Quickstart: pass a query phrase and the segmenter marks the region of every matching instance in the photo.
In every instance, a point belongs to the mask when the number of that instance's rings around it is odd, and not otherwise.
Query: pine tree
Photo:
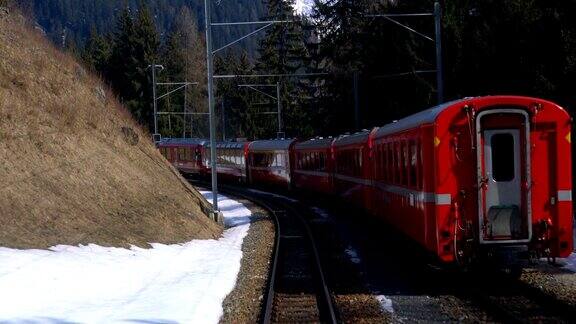
[[[162,57],[166,69],[161,76],[163,80],[169,82],[197,82],[199,85],[191,85],[185,90],[176,92],[168,97],[162,103],[163,110],[167,111],[206,112],[206,65],[204,40],[198,30],[196,19],[188,7],[182,7],[176,19],[172,30],[164,47]],[[195,130],[197,137],[202,132],[206,122],[191,115],[180,118],[173,118],[170,124],[165,120],[161,123],[163,136],[185,136],[185,131]]]
[[[109,78],[114,89],[119,96],[125,102],[137,97],[131,82],[136,68],[136,64],[134,56],[135,51],[134,46],[135,29],[133,20],[130,9],[126,6],[120,15],[116,23],[116,29],[113,35],[113,46],[110,61],[110,65]]]
[[[133,112],[135,116],[142,124],[147,125],[153,130],[153,106],[152,81],[148,67],[149,66],[157,63],[158,54],[160,43],[159,37],[155,23],[148,7],[144,5],[140,9],[138,13],[134,30],[133,59],[134,60],[135,72],[133,77],[132,84],[137,95],[135,108]]]
[[[99,35],[94,27],[92,29],[91,35],[82,53],[82,59],[84,63],[95,71],[99,73],[103,76],[108,76],[109,70],[108,68],[110,57],[112,53],[111,41],[108,36],[103,36]]]
[[[226,128],[227,138],[247,138],[252,139],[261,138],[262,123],[258,125],[260,116],[258,114],[259,107],[253,104],[263,100],[253,92],[243,88],[239,88],[239,85],[245,83],[244,80],[236,79],[225,79],[218,82],[217,93],[217,97],[220,98],[219,106],[219,129]],[[253,68],[247,53],[243,52],[239,54],[235,51],[229,50],[226,54],[216,59],[215,66],[217,73],[222,74],[234,74],[239,75],[252,73]],[[225,115],[225,125],[222,125],[222,106],[226,110]]]
[[[117,22],[117,29],[114,35],[114,44],[110,60],[110,69],[109,76],[112,86],[138,121],[152,129],[153,124],[152,93],[152,85],[148,66],[155,63],[159,45],[159,39],[154,22],[148,8],[143,6],[134,20],[128,7],[124,9]]]
[[[261,41],[259,50],[260,56],[255,68],[256,72],[263,74],[284,74],[289,75],[306,72],[309,61],[303,23],[300,17],[295,15],[293,7],[294,0],[267,0],[268,16],[264,19],[273,20],[283,20],[290,21],[290,23],[276,24],[268,29],[265,36]],[[284,127],[287,136],[305,136],[311,133],[310,129],[306,127],[312,119],[310,111],[304,110],[298,98],[306,97],[302,94],[306,91],[306,82],[296,77],[283,77],[280,83],[281,89],[280,98],[282,102]],[[266,137],[273,137],[277,130],[269,127],[270,122],[264,123],[256,128],[268,127],[260,132]],[[271,78],[266,81],[272,85],[276,82],[277,78]]]

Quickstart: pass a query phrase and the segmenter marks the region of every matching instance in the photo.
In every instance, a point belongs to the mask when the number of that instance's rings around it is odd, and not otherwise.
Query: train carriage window
[[[383,180],[390,182],[389,165],[389,157],[390,153],[388,147],[388,143],[384,143],[383,146]]]
[[[300,170],[302,169],[301,165],[302,159],[301,153],[297,153],[296,156],[296,169]]]
[[[186,156],[185,151],[185,149],[183,148],[179,148],[178,151],[178,160],[180,161],[184,161]]]
[[[378,146],[378,155],[376,160],[377,162],[377,167],[374,169],[378,169],[378,175],[377,180],[384,180],[384,175],[385,175],[384,171],[385,161],[385,156],[384,147],[381,143]]]
[[[401,184],[402,178],[401,167],[400,169],[401,164],[400,143],[395,141],[394,146],[394,171],[395,183],[397,184]]]
[[[265,156],[264,154],[260,153],[254,153],[252,156],[252,165],[255,167],[260,167],[264,166],[266,157]]]
[[[514,138],[512,134],[508,133],[504,133],[500,134],[496,134],[491,137],[491,144],[492,166],[493,179],[498,182],[507,182],[512,181],[515,177],[515,155]]]
[[[424,176],[422,158],[422,147],[420,139],[418,139],[417,144],[416,152],[417,158],[417,179],[418,179],[417,183],[417,187],[420,191],[423,187],[423,184]]]
[[[314,170],[315,168],[315,163],[316,161],[315,156],[315,152],[310,152],[309,169],[310,170]]]
[[[409,163],[409,168],[410,178],[409,176],[410,181],[409,185],[414,188],[418,187],[417,186],[417,177],[418,179],[417,170],[417,148],[416,144],[413,139],[409,143],[409,150],[410,148],[409,155],[410,158]]]
[[[356,154],[357,155],[357,159],[358,161],[356,171],[356,175],[360,175],[362,174],[363,158],[363,149],[359,149]]]
[[[396,152],[395,152],[397,159],[396,164],[397,174],[398,178],[397,181],[399,185],[402,185],[404,182],[406,174],[404,172],[404,167],[403,169],[404,164],[403,143],[400,139],[397,143],[396,148],[395,146]]]
[[[405,163],[404,159],[405,159],[404,151],[404,147],[405,147],[404,141],[400,140],[398,144],[398,154],[399,158],[398,163],[398,170],[400,177],[400,184],[405,186],[406,182]]]
[[[409,186],[411,182],[410,176],[411,178],[410,169],[410,163],[409,144],[407,140],[403,141],[403,165],[405,177],[402,185]]]
[[[389,173],[389,156],[388,143],[384,143],[383,146],[383,160],[384,158],[383,165],[383,180],[387,181],[385,182],[389,182],[391,181]]]
[[[388,151],[388,178],[390,183],[395,183],[395,179],[394,166],[395,165],[394,146],[393,142],[389,142],[387,147]]]
[[[379,147],[379,157],[378,162],[379,166],[378,167],[379,171],[379,175],[378,179],[384,181],[386,176],[386,171],[385,173],[386,165],[386,157],[385,144],[380,144]]]

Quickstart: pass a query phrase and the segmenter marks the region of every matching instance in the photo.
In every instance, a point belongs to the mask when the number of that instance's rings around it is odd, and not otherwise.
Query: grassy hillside
[[[202,213],[200,205],[206,203],[168,164],[157,151],[145,133],[134,122],[99,79],[91,75],[68,55],[59,52],[16,13],[4,14],[0,13],[0,180],[0,246],[23,248],[43,248],[58,244],[78,244],[95,243],[108,246],[126,246],[130,244],[146,246],[148,242],[175,243],[198,238],[215,238],[222,230]]]

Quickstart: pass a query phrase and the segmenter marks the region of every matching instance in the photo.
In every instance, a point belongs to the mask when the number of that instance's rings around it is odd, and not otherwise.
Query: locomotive
[[[442,263],[468,265],[489,256],[510,263],[529,257],[567,257],[573,252],[573,235],[571,153],[571,118],[563,108],[547,100],[516,96],[486,96],[452,101],[426,110],[384,126],[333,138],[317,138],[304,141],[288,140],[257,141],[241,143],[218,143],[217,172],[242,183],[279,189],[298,190],[340,197],[391,225],[437,257]],[[167,139],[160,142],[158,146],[166,158],[180,171],[205,176],[212,172],[207,155],[207,141],[187,140],[199,144],[186,144],[186,140]],[[186,155],[186,148],[196,153]]]

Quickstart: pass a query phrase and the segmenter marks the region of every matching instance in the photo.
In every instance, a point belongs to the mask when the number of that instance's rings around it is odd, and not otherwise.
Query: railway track
[[[274,195],[269,195],[231,186],[222,186],[222,192],[249,200],[269,211],[273,217],[276,224],[276,238],[273,256],[269,284],[262,319],[262,323],[310,322],[337,323],[335,309],[331,294],[326,281],[324,272],[314,237],[304,217],[309,211],[304,207]]]
[[[297,322],[311,322],[334,323],[338,321],[333,300],[337,294],[337,289],[333,292],[328,288],[314,237],[306,220],[311,212],[304,204],[291,201],[282,196],[231,186],[222,186],[223,192],[249,200],[269,211],[276,223],[276,239],[267,294],[261,318],[262,323]],[[423,265],[408,261],[411,266],[404,270],[393,269],[397,266],[387,262],[383,270],[400,271],[399,276],[388,273],[383,282],[376,282],[374,286],[385,290],[395,286],[398,295],[414,295],[414,290],[423,295],[452,295],[465,308],[455,313],[440,311],[445,314],[436,318],[434,314],[429,314],[428,320],[436,319],[441,321],[460,318],[451,316],[476,311],[480,312],[475,319],[507,323],[544,322],[567,323],[573,322],[576,317],[576,309],[552,298],[537,288],[504,274],[492,273],[483,275],[451,274],[430,275],[426,270],[420,273],[416,270]],[[400,311],[399,318],[403,318],[402,301],[399,301]],[[388,260],[393,259],[393,255],[375,258]],[[379,240],[368,235],[375,243]],[[404,289],[403,280],[409,281]],[[391,242],[380,244],[387,247]],[[443,305],[454,308],[449,303]],[[411,318],[409,310],[407,320]],[[382,237],[381,232],[376,237]]]

